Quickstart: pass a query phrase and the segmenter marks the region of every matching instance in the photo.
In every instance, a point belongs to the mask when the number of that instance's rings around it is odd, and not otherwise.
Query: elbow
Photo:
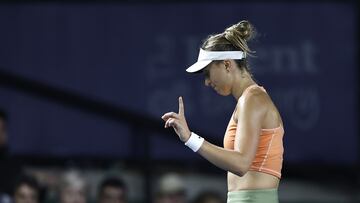
[[[235,169],[234,174],[235,174],[240,177],[242,177],[249,171],[250,167],[251,166],[239,166]]]
[[[238,176],[242,177],[243,176],[249,171],[250,167],[252,162],[250,161],[246,161],[239,163],[235,166],[235,170],[232,172]]]

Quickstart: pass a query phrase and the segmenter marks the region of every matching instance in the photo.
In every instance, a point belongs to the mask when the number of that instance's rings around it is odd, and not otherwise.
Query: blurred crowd
[[[186,191],[192,187],[189,185],[185,185],[180,176],[174,173],[165,174],[155,183],[156,187],[152,196],[151,200],[137,201],[129,199],[129,189],[123,179],[119,176],[106,176],[97,183],[95,194],[91,194],[91,186],[89,182],[78,170],[66,170],[59,178],[46,178],[38,176],[35,174],[20,174],[11,185],[10,193],[5,190],[0,190],[0,203],[86,203],[90,202],[97,203],[117,203],[140,202],[169,203],[184,203],[188,202],[199,203],[223,203],[225,201],[221,195],[214,191],[202,191],[193,198],[189,199]]]
[[[7,120],[7,116],[5,112],[0,109],[0,203],[89,203],[116,203],[139,202],[139,200],[135,201],[129,198],[129,187],[122,174],[108,174],[104,172],[97,182],[90,181],[88,176],[85,176],[86,170],[73,169],[62,169],[55,172],[45,173],[41,171],[31,170],[25,170],[21,161],[11,156],[8,151]],[[140,202],[169,203],[183,203],[187,202],[200,203],[222,203],[226,201],[216,191],[201,191],[195,197],[189,198],[187,191],[191,189],[191,185],[186,185],[182,178],[179,174],[169,172],[161,175],[152,185],[154,186],[150,200],[145,200]],[[135,196],[138,191],[132,191]]]

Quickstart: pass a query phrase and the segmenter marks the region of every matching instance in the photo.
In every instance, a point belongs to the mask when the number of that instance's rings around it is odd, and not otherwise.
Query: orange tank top
[[[283,140],[284,130],[282,124],[279,127],[271,129],[261,129],[256,155],[250,167],[249,171],[256,171],[265,173],[273,175],[281,179],[281,173],[283,158],[283,154],[284,150],[283,145]],[[224,148],[227,149],[234,150],[234,143],[236,134],[237,124],[234,120],[232,116],[227,127],[224,138]],[[247,88],[242,95],[243,96],[252,88],[259,87],[255,84]],[[267,91],[262,87],[260,87],[263,91]]]

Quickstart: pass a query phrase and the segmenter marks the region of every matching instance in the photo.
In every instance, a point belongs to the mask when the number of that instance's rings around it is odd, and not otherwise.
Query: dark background
[[[186,74],[185,69],[195,61],[202,41],[209,34],[223,32],[225,28],[246,18],[257,28],[258,36],[250,45],[257,56],[249,60],[255,78],[259,84],[265,87],[279,109],[284,122],[284,177],[291,177],[328,180],[329,174],[354,186],[358,186],[360,145],[358,125],[358,6],[351,1],[339,2],[315,2],[299,1],[292,3],[278,1],[266,2],[182,2],[178,1],[169,3],[137,1],[118,2],[88,2],[6,3],[0,4],[0,107],[6,110],[9,116],[8,131],[10,153],[34,164],[63,164],[75,159],[79,163],[106,163],[119,159],[130,165],[148,165],[150,161],[161,164],[177,164],[185,168],[191,164],[208,172],[222,173],[185,147],[171,130],[164,130],[160,116],[167,111],[178,111],[177,97],[184,96],[185,112],[191,129],[217,145],[222,145],[223,134],[236,102],[232,97],[221,97],[205,86],[203,76]]]

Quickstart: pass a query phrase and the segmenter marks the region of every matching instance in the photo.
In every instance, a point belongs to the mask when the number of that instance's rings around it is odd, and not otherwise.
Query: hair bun
[[[225,33],[225,37],[228,38],[227,36],[237,36],[246,41],[248,41],[253,38],[254,38],[255,32],[254,28],[249,21],[245,20],[244,20],[226,29],[224,33]]]

